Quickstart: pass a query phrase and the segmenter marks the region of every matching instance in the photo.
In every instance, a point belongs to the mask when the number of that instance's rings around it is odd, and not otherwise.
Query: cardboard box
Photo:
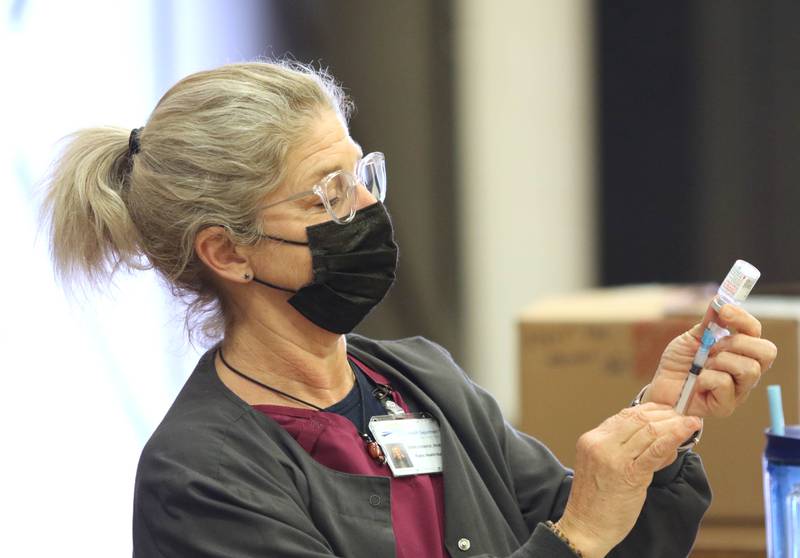
[[[704,522],[701,528],[689,558],[762,558],[766,555],[765,530],[763,526],[743,525],[708,525]]]
[[[521,429],[543,441],[566,466],[573,466],[577,438],[628,404],[653,375],[662,352],[669,341],[700,320],[710,299],[707,290],[665,286],[638,286],[598,290],[544,300],[526,309],[520,318]],[[776,383],[782,385],[786,423],[797,423],[800,392],[798,385],[798,341],[800,334],[797,299],[771,299],[759,313],[757,303],[747,308],[762,321],[764,337],[771,339],[779,348],[778,359],[745,403],[729,418],[706,420],[703,439],[696,448],[703,460],[715,495],[703,525],[739,523],[756,526],[763,525],[763,502],[761,454],[765,443],[764,431],[769,422],[766,385]]]

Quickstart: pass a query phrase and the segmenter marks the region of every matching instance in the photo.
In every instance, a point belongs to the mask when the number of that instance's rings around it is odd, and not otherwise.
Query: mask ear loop
[[[356,189],[360,183],[357,176],[353,175],[354,180],[348,191],[345,195],[350,203],[350,208],[349,215],[346,220],[340,220],[334,217],[334,221],[342,225],[351,222],[357,211],[355,205]],[[309,243],[282,238],[262,233],[260,237],[297,246],[309,246]],[[255,282],[268,287],[287,292],[297,294],[297,290],[287,288],[276,285],[260,279],[253,274],[252,279]],[[331,207],[325,194],[318,191],[314,191],[321,199],[327,208]],[[330,208],[329,215],[335,214]],[[250,279],[246,274],[245,279]]]
[[[293,293],[293,294],[299,292],[296,290],[287,288],[276,285],[262,280],[257,278],[258,277],[253,276],[252,280],[255,282],[268,287],[286,292]]]
[[[286,239],[265,234],[258,235],[261,237],[280,242],[298,246],[308,246],[309,242],[303,242]],[[291,293],[297,293],[297,290],[286,288],[264,281],[258,278],[253,274],[251,279],[255,282],[268,287]],[[249,279],[249,277],[246,273],[245,279]]]

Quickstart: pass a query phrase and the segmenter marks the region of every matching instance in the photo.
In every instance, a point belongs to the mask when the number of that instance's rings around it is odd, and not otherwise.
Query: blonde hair
[[[322,110],[336,110],[346,121],[352,106],[343,92],[327,72],[294,63],[253,62],[229,65],[191,75],[178,82],[161,98],[139,135],[140,150],[135,154],[129,151],[130,130],[112,127],[85,129],[71,135],[50,176],[43,210],[49,222],[52,258],[58,277],[67,285],[109,283],[115,271],[154,268],[187,305],[185,323],[190,337],[200,332],[207,341],[218,338],[225,328],[225,304],[194,251],[194,238],[202,228],[216,224],[227,229],[236,243],[251,244],[259,239],[258,209],[260,200],[281,182],[288,149],[301,139],[313,120]]]

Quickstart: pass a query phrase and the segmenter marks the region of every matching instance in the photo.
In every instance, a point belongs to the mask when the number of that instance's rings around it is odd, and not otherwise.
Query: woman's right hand
[[[578,440],[574,478],[565,511],[557,526],[585,558],[603,557],[626,536],[633,527],[641,511],[654,473],[670,464],[677,458],[677,448],[702,426],[702,420],[696,417],[679,415],[668,405],[646,403],[638,406],[627,408],[606,420],[598,427],[582,435]]]

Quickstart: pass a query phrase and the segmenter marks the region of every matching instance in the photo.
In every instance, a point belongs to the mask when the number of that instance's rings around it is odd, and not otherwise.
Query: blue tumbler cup
[[[767,441],[763,459],[764,485],[768,554],[769,558],[800,558],[800,426],[786,426],[783,435],[773,433],[771,429],[766,430]]]

